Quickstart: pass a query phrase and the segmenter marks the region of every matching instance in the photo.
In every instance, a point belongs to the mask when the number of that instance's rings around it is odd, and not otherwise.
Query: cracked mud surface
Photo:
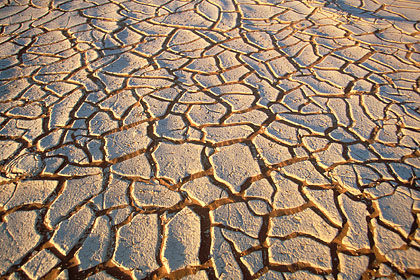
[[[417,0],[339,0],[335,1],[237,0],[88,0],[84,1],[4,0],[0,9],[0,279],[44,278],[49,279],[358,279],[417,279],[420,275],[420,96],[420,6]]]

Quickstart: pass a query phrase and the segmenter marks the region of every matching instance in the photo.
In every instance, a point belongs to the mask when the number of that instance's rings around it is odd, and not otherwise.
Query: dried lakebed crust
[[[420,8],[416,0],[263,1],[239,0],[135,0],[92,0],[88,1],[4,0],[0,9],[0,279],[325,279],[417,279],[420,275],[420,96]]]

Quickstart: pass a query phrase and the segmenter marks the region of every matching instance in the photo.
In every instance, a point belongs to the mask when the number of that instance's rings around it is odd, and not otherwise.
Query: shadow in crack
[[[364,3],[363,1],[347,0],[325,0],[324,7],[333,9],[347,14],[350,16],[355,16],[360,18],[364,18],[376,20],[399,21],[409,21],[416,22],[420,21],[420,18],[418,8],[415,8],[415,2],[413,1],[411,6],[408,4],[411,2],[405,2],[397,0],[391,1],[384,1],[381,5],[373,2],[374,1],[364,1],[367,2],[371,2],[372,3]],[[387,9],[391,7],[394,9]]]

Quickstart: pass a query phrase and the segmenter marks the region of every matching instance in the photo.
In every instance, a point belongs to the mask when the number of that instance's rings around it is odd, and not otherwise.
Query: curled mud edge
[[[6,0],[0,7],[0,279],[377,279],[414,279],[420,277],[420,150],[420,76],[420,8],[415,0],[260,1],[214,0],[86,1]]]

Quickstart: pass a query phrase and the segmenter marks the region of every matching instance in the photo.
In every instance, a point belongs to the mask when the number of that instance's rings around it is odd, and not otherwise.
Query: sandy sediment
[[[356,279],[417,279],[420,275],[420,90],[420,6],[417,0],[292,0],[134,0],[80,0],[76,1],[40,0],[4,0],[0,5],[0,279]]]

